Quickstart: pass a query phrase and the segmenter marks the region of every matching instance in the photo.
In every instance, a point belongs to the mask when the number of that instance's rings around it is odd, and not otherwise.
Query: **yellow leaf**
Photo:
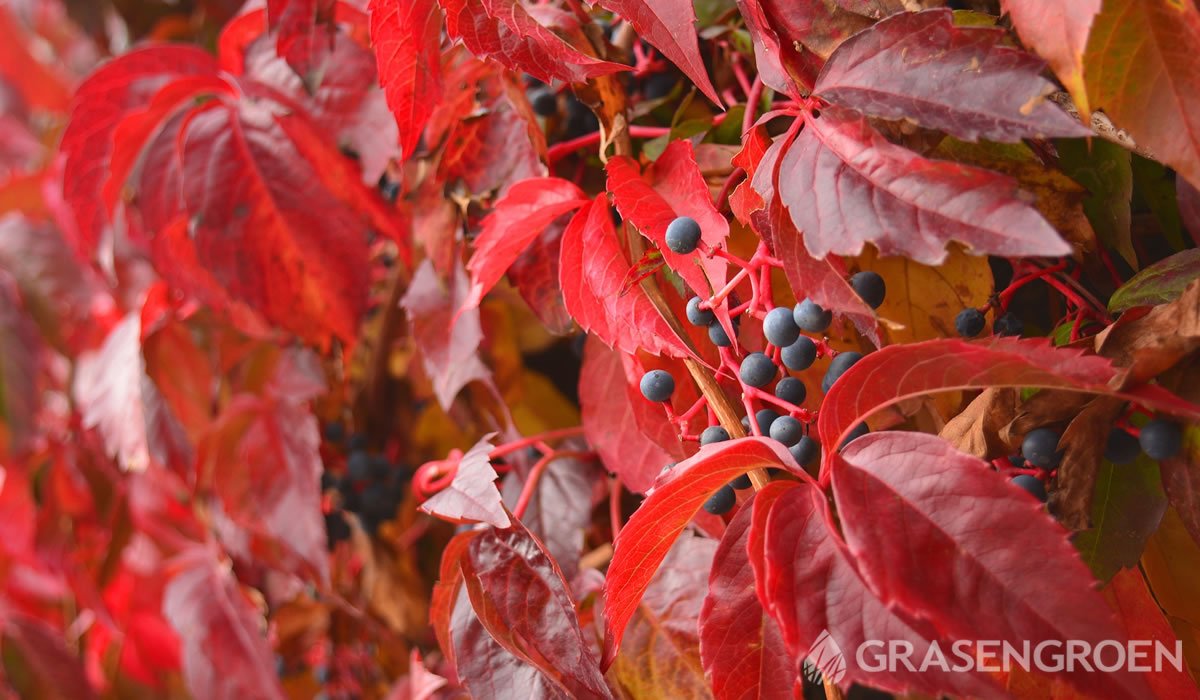
[[[1189,535],[1176,511],[1172,508],[1166,513],[1158,530],[1148,541],[1141,562],[1153,594],[1184,646],[1184,652],[1193,676],[1200,677],[1200,598],[1195,595],[1196,584],[1200,579],[1200,547]]]

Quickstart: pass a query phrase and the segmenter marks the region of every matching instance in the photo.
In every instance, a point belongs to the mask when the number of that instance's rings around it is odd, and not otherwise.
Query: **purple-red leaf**
[[[557,178],[529,178],[512,186],[483,222],[483,229],[475,241],[473,254],[466,267],[471,277],[470,291],[465,304],[469,307],[478,306],[485,294],[494,286],[530,243],[557,218],[587,203],[588,199],[574,183]]]
[[[1081,137],[1092,133],[1044,98],[1056,88],[1040,76],[1044,64],[1035,56],[1003,44],[1008,33],[998,27],[954,26],[952,11],[941,8],[915,13],[900,12],[851,37],[834,52],[818,77],[814,93],[825,99],[883,119],[912,121],[923,127],[942,130],[969,141],[983,139],[1014,143],[1026,138]]]
[[[581,83],[592,77],[627,70],[627,66],[598,59],[584,54],[536,20],[518,0],[440,0],[446,15],[447,31],[451,38],[460,39],[475,56],[493,58],[511,70],[523,71],[547,83],[555,79],[573,83]]]
[[[574,324],[564,304],[562,290],[559,284],[559,273],[562,237],[568,220],[559,219],[549,225],[517,258],[508,269],[508,277],[530,308],[551,334],[566,335],[573,329]]]
[[[1065,389],[1113,396],[1137,402],[1146,407],[1193,419],[1200,418],[1200,407],[1178,398],[1158,386],[1144,386],[1122,391],[1109,385],[1119,373],[1107,359],[1071,349],[1055,348],[1043,339],[1019,340],[1008,338],[997,338],[989,341],[971,342],[954,339],[942,339],[889,347],[867,355],[837,381],[825,397],[817,420],[822,445],[838,445],[850,429],[876,410],[909,398],[938,392],[1003,386]],[[826,449],[822,472],[827,469],[834,453]]]
[[[1105,607],[1091,574],[1068,539],[1069,533],[1046,514],[1038,502],[979,459],[959,452],[941,438],[921,433],[882,432],[860,437],[847,446],[833,473],[833,490],[846,542],[864,579],[883,602],[929,621],[947,637],[969,640],[1006,640],[1014,645],[1081,640],[1093,648],[1103,640],[1122,640],[1126,637],[1111,615],[1099,614]],[[1145,678],[1114,672],[1101,677],[1075,669],[1057,675],[1091,695],[1134,698],[1148,695]],[[935,570],[953,575],[928,575]],[[1043,582],[1055,581],[1049,590]]]
[[[604,668],[608,667],[616,656],[626,627],[656,571],[674,542],[704,502],[717,490],[739,475],[759,467],[783,468],[805,478],[809,478],[780,443],[764,438],[746,438],[704,446],[696,455],[675,465],[647,495],[646,499],[621,530],[617,539],[605,586],[605,641]]]
[[[754,511],[758,509],[756,498],[746,502],[731,521],[716,552],[709,577],[709,588],[700,617],[700,652],[705,671],[710,675],[713,695],[717,700],[790,699],[797,676],[797,666],[787,653],[778,625],[763,609],[757,594],[755,572],[751,564],[749,549]]]
[[[611,698],[597,661],[579,626],[574,603],[558,568],[542,547],[518,521],[508,529],[492,529],[472,539],[462,560],[464,582],[472,605],[482,624],[505,649],[535,667],[574,698]]]
[[[315,82],[328,57],[334,31],[333,18],[334,0],[267,0],[268,21],[271,28],[277,32],[276,51],[296,73],[306,80]]]
[[[401,153],[404,158],[410,157],[415,150],[430,115],[442,96],[440,49],[442,14],[435,0],[370,0],[371,35],[380,78],[391,110],[399,127]]]
[[[485,437],[457,460],[457,470],[450,484],[421,505],[419,510],[452,522],[483,522],[498,528],[508,528],[511,524],[511,519],[504,507],[500,493],[495,483],[498,476],[490,463],[488,456],[493,447],[489,438]]]
[[[691,0],[598,0],[603,7],[615,13],[630,23],[640,37],[651,44],[670,60],[716,105],[722,104],[708,76],[699,48],[695,24],[695,13]]]
[[[690,354],[643,290],[636,287],[623,296],[618,293],[631,266],[620,246],[606,199],[603,194],[582,208],[572,219],[563,236],[560,261],[560,281],[567,310],[580,326],[594,334],[607,345],[631,354],[640,349],[655,354],[683,357]]]
[[[823,108],[818,118],[807,117],[805,127],[781,156],[776,187],[797,228],[803,233],[805,246],[814,258],[822,258],[829,254],[858,255],[869,241],[884,255],[902,255],[924,264],[938,264],[946,258],[946,245],[952,240],[964,243],[975,252],[1009,256],[1053,256],[1069,254],[1071,248],[1033,206],[1031,197],[1022,194],[1014,178],[971,166],[929,159],[889,142],[861,116],[840,108]]]
[[[871,593],[856,569],[853,558],[835,532],[825,495],[813,486],[803,485],[782,493],[771,508],[765,524],[765,589],[771,611],[779,623],[789,651],[799,660],[811,654],[818,642],[823,653],[819,668],[835,678],[844,669],[844,685],[857,682],[893,692],[918,692],[935,696],[1005,697],[986,674],[977,671],[951,672],[934,665],[922,673],[900,663],[871,672],[860,665],[857,651],[864,649],[864,662],[871,666],[887,660],[875,658],[884,653],[885,647],[862,646],[872,640],[911,648],[911,659],[925,660],[934,641],[944,650],[950,646],[929,631],[928,625],[912,622]],[[890,531],[890,535],[901,536],[902,532]]]
[[[491,374],[477,354],[483,335],[478,308],[468,308],[462,313],[468,293],[466,274],[457,263],[451,271],[453,279],[444,282],[438,275],[431,261],[427,259],[418,268],[401,303],[408,314],[413,336],[419,350],[425,370],[432,381],[439,403],[444,407],[449,407],[461,389],[473,380],[487,380]]]
[[[657,245],[667,265],[678,273],[695,293],[706,297],[725,286],[727,265],[722,258],[711,258],[695,253],[685,255],[673,252],[665,243],[665,234],[668,226],[676,217],[689,216],[700,225],[702,241],[714,249],[722,247],[729,233],[728,221],[717,212],[705,181],[696,162],[691,141],[677,140],[671,143],[643,175],[634,159],[623,156],[612,157],[606,165],[608,189],[621,216]]]
[[[265,636],[266,623],[246,597],[228,567],[218,560],[209,546],[197,545],[180,556],[173,562],[176,573],[166,586],[163,598],[163,615],[179,635],[182,645],[183,671],[191,696],[205,698],[250,697],[268,700],[286,698],[275,671],[274,656]]]

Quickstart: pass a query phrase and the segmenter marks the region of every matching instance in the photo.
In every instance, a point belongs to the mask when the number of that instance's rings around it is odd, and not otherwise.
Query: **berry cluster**
[[[710,249],[703,241],[701,228],[695,220],[685,216],[674,219],[665,230],[665,245],[674,253],[684,255],[698,252],[709,257],[718,256],[741,268],[725,288],[708,298],[693,296],[686,304],[685,317],[692,325],[706,328],[710,341],[720,349],[721,364],[717,375],[738,382],[745,411],[741,427],[751,435],[768,437],[784,445],[798,464],[809,468],[816,464],[822,447],[808,432],[817,412],[804,407],[807,397],[806,384],[789,372],[805,372],[821,357],[831,358],[821,382],[822,391],[827,393],[836,381],[864,356],[859,352],[833,350],[823,334],[833,322],[833,314],[808,297],[791,307],[775,307],[770,298],[770,271],[781,265],[762,244],[750,260],[742,260],[723,250]],[[690,420],[708,407],[705,396],[683,413],[676,415],[669,402],[676,388],[676,378],[663,369],[645,372],[639,386],[646,400],[663,403],[668,416],[679,429],[684,440],[697,440],[701,446],[731,439],[728,429],[719,425],[714,413],[708,411],[708,426],[696,436],[685,434]],[[884,279],[875,272],[863,271],[850,276],[849,284],[872,309],[882,304],[887,293]],[[760,352],[741,352],[736,341],[742,316],[748,315],[761,319],[766,348]],[[750,478],[744,474],[715,493],[703,507],[712,514],[725,514],[736,504],[736,490],[751,487]],[[750,301],[728,308],[732,338],[717,314],[738,283],[748,279],[753,292]],[[852,439],[868,432],[865,422],[848,439]]]
[[[380,525],[393,517],[405,493],[409,480],[409,471],[400,465],[393,464],[385,456],[368,451],[365,437],[357,434],[345,439],[345,429],[339,424],[334,423],[326,426],[325,435],[326,441],[335,447],[346,451],[345,469],[340,475],[326,471],[321,475],[322,492],[336,492],[338,499],[327,499],[328,505],[325,516],[328,540],[330,548],[350,536],[350,527],[345,517],[346,512],[355,513],[368,534],[374,534]]]
[[[985,306],[978,308],[965,308],[955,317],[955,330],[960,337],[970,339],[981,335],[987,326],[987,313],[993,313],[992,330],[995,336],[1021,336],[1025,330],[1025,322],[1008,308],[1013,296],[1025,286],[1035,282],[1041,282],[1061,296],[1068,311],[1059,323],[1069,326],[1069,334],[1064,333],[1071,343],[1108,324],[1106,308],[1086,290],[1079,280],[1081,269],[1067,260],[1051,265],[1034,261],[1023,261],[1014,269],[1007,260],[992,257],[993,272],[997,281],[996,292]]]
[[[1012,482],[1043,502],[1047,500],[1046,482],[1056,476],[1056,470],[1064,454],[1060,446],[1061,434],[1053,428],[1043,427],[1029,431],[1023,438],[1019,454],[1004,460],[998,460],[1012,475]],[[1121,426],[1113,426],[1106,440],[1104,459],[1116,465],[1129,464],[1143,452],[1152,459],[1159,461],[1174,458],[1182,450],[1183,432],[1180,424],[1164,419],[1154,419],[1133,432]]]

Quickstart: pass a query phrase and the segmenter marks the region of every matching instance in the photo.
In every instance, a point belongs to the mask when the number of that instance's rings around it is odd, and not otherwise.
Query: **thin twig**
[[[1091,113],[1090,127],[1095,134],[1104,139],[1117,144],[1146,158],[1154,160],[1159,160],[1150,150],[1138,145],[1129,133],[1113,124],[1111,120],[1102,112]],[[1078,121],[1082,117],[1068,93],[1060,91],[1050,95],[1050,99]]]

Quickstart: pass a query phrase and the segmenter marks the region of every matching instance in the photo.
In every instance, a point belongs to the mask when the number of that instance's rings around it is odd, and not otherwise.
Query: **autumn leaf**
[[[709,77],[700,53],[695,26],[695,15],[692,3],[686,0],[599,0],[599,4],[629,22],[640,37],[644,38],[677,66],[696,86],[705,96],[718,106],[722,104]]]
[[[969,141],[984,140],[1014,142],[1027,138],[1086,136],[1092,133],[1044,98],[1055,89],[1053,84],[1041,78],[1042,62],[1028,53],[1003,45],[1006,33],[997,27],[955,26],[951,10],[934,9],[916,13],[898,13],[849,38],[835,51],[817,79],[815,94],[827,100],[883,119],[912,121],[923,127],[942,130]]]
[[[903,255],[924,264],[938,264],[946,257],[946,244],[951,240],[962,242],[978,254],[1054,256],[1068,254],[1071,249],[1037,212],[1009,177],[969,166],[927,159],[887,141],[863,118],[840,108],[821,109],[820,118],[806,117],[804,129],[780,156],[777,186],[780,199],[804,237],[805,246],[814,257],[822,258],[831,253],[856,256],[869,241],[884,255]],[[853,221],[844,217],[846,211],[856,212]]]
[[[1131,639],[1151,640],[1173,649],[1178,640],[1139,570],[1133,568],[1122,571],[1115,576],[1103,592],[1106,601],[1117,614]],[[1166,663],[1161,670],[1148,676],[1148,681],[1156,697],[1185,698],[1195,698],[1200,697],[1196,682],[1185,670]]]
[[[1085,114],[1091,112],[1084,80],[1084,54],[1092,24],[1101,7],[1101,0],[1080,0],[1069,3],[1047,3],[1036,0],[1002,0],[1001,7],[1009,16],[1021,40],[1046,60]]]
[[[1104,525],[1103,521],[1090,520],[1089,516],[1094,510],[1093,494],[1096,490],[1109,433],[1126,404],[1120,399],[1100,396],[1094,398],[1078,410],[1063,431],[1058,444],[1063,456],[1057,468],[1052,504],[1057,519],[1065,526],[1073,530],[1085,529],[1091,525]],[[1105,498],[1099,504],[1102,509]]]
[[[1094,342],[1097,352],[1112,359],[1113,363],[1122,368],[1121,386],[1131,386],[1157,377],[1183,359],[1200,346],[1200,281],[1194,281],[1173,301],[1153,307],[1144,316],[1126,315],[1097,335]]]
[[[1158,465],[1142,454],[1133,464],[1115,465],[1109,462],[1100,463],[1094,481],[1095,489],[1091,504],[1091,527],[1075,536],[1074,544],[1098,580],[1107,582],[1114,577],[1128,577],[1130,567],[1135,574],[1149,537],[1157,530],[1168,507]]]
[[[500,493],[494,482],[498,477],[487,456],[493,448],[488,436],[481,440],[466,453],[458,457],[451,456],[451,464],[445,465],[456,469],[454,477],[449,485],[420,505],[422,511],[453,522],[482,522],[500,528],[510,527],[511,520],[503,505]]]
[[[1200,43],[1200,12],[1193,3],[1164,0],[1109,0],[1094,18],[1084,59],[1088,104],[1094,109],[1103,110],[1116,125],[1130,132],[1135,141],[1196,186],[1200,184],[1200,56],[1190,48]]]
[[[846,447],[833,474],[833,491],[847,544],[864,579],[886,604],[902,607],[955,639],[1004,639],[1015,645],[1053,640],[1085,640],[1091,644],[1125,638],[1113,619],[1095,614],[1103,606],[1092,586],[1092,576],[1068,541],[1066,532],[1041,510],[1040,504],[975,458],[957,452],[941,439],[920,433],[883,432],[860,437]],[[1067,671],[1062,677],[1086,693],[1145,698],[1146,678],[1119,671],[1101,679],[1089,673]],[[946,567],[954,576],[928,577],[930,567]],[[1055,591],[1048,594],[1039,581],[1055,580]],[[1007,546],[995,547],[996,532],[1004,532]]]
[[[372,42],[378,65],[378,72],[389,106],[399,127],[401,153],[405,159],[411,157],[422,135],[426,121],[441,98],[443,87],[441,79],[440,44],[442,16],[436,0],[417,0],[410,2],[395,0],[371,0],[370,9]]]
[[[307,81],[315,83],[324,62],[328,58],[329,38],[336,29],[332,24],[335,0],[267,0],[267,10],[270,27],[277,32],[277,53],[301,76]]]
[[[1177,300],[1195,280],[1200,278],[1200,249],[1193,248],[1182,251],[1161,260],[1145,268],[1125,282],[1111,297],[1108,304],[1109,310],[1115,313],[1123,312],[1138,306],[1165,304]]]

